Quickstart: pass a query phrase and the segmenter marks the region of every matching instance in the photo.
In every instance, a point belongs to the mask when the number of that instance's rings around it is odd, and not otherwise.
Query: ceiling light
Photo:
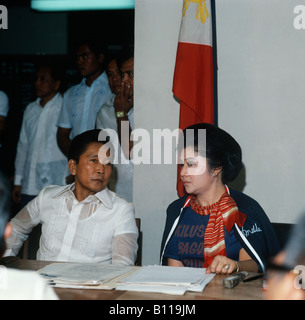
[[[135,0],[75,0],[31,0],[31,8],[35,10],[42,11],[69,11],[92,10],[113,10],[120,9],[118,10],[127,9],[134,9],[135,5]]]

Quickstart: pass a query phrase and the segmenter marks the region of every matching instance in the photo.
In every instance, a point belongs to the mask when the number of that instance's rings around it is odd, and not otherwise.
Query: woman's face
[[[207,159],[199,155],[195,152],[193,148],[188,147],[182,151],[180,155],[181,170],[180,175],[186,191],[187,193],[192,194],[198,195],[203,194],[208,191],[212,183],[214,178],[208,167]]]

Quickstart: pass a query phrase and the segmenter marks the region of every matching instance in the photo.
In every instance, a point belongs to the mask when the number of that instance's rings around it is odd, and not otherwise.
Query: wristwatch
[[[118,118],[122,118],[128,115],[123,111],[117,111],[116,113],[116,117]]]

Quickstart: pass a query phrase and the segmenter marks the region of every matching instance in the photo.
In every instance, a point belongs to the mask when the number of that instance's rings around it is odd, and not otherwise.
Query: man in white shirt
[[[42,232],[39,249],[37,253],[37,260],[59,261],[115,263],[127,265],[133,265],[136,259],[138,231],[135,222],[133,206],[107,188],[112,169],[110,153],[104,154],[100,151],[102,146],[107,146],[108,141],[99,141],[100,130],[90,130],[77,136],[72,140],[69,152],[69,169],[75,180],[73,184],[64,187],[50,186],[43,189],[38,196],[33,200],[12,219],[13,233],[7,241],[7,250],[5,255],[17,255],[22,243],[35,225],[42,224]]]
[[[123,152],[120,152],[121,158],[118,158],[114,165],[116,175],[112,177],[110,188],[123,198],[130,202],[133,202],[133,165],[130,159],[130,154],[133,144],[130,138],[130,134],[134,127],[134,118],[133,97],[134,89],[133,85],[134,81],[134,62],[133,49],[124,51],[118,59],[116,65],[112,60],[108,65],[108,73],[109,83],[113,93],[113,95],[109,101],[102,106],[97,116],[96,127],[102,129],[110,129],[116,131]],[[121,76],[121,87],[117,87],[118,76],[114,77],[115,73],[115,68],[118,68]],[[122,125],[125,125],[127,135],[122,128]],[[121,141],[122,131],[125,141]]]
[[[9,101],[8,97],[5,92],[1,91],[0,92],[0,144],[2,141],[2,137],[5,127],[5,122],[9,109]]]
[[[1,91],[0,92],[0,168],[2,169],[3,166],[2,151],[3,153],[2,149],[3,137],[5,132],[6,126],[6,119],[8,114],[9,108],[9,101],[8,97],[5,92]]]
[[[111,95],[111,91],[109,87],[107,76],[104,70],[105,56],[105,50],[100,38],[88,37],[79,41],[76,52],[77,64],[79,72],[83,79],[79,84],[72,87],[64,94],[64,98],[63,107],[57,124],[58,128],[57,137],[58,144],[63,153],[67,156],[71,140],[77,135],[85,131],[90,130],[95,128],[96,116],[100,106],[110,99]]]
[[[58,298],[53,289],[47,285],[46,281],[37,273],[33,271],[26,271],[6,268],[5,266],[0,265],[0,300],[57,300]],[[9,183],[0,173],[0,259],[5,249],[5,241],[10,235],[12,230],[11,226],[8,222],[9,214]]]
[[[24,115],[17,148],[17,152],[15,160],[15,173],[13,193],[13,199],[15,203],[20,203],[21,209],[29,201],[35,197],[45,186],[53,184],[62,185],[65,183],[65,175],[67,168],[67,160],[64,154],[60,150],[57,144],[56,139],[57,128],[56,125],[62,106],[63,99],[59,91],[61,83],[61,71],[55,61],[43,61],[37,72],[35,84],[36,94],[38,98],[27,106]]]

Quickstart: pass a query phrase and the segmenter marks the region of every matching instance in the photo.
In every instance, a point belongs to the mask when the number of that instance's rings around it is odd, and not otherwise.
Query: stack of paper
[[[140,268],[131,274],[120,279],[120,283],[116,289],[119,290],[124,290],[146,292],[155,292],[169,294],[182,295],[187,291],[202,292],[207,284],[212,280],[215,274],[206,274],[206,269],[198,268],[190,268],[184,267],[184,268],[161,266],[147,266]]]
[[[94,263],[53,263],[37,271],[50,282],[48,283],[57,287],[74,288],[106,289],[111,289],[116,286],[111,281],[116,278],[132,271],[135,267],[108,264]]]

